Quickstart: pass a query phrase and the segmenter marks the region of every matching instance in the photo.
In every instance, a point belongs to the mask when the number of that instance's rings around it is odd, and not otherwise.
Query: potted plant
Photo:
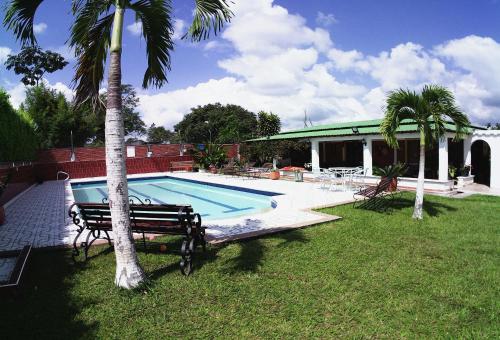
[[[454,182],[455,185],[457,181],[457,176],[458,170],[455,166],[451,165],[450,165],[448,169],[449,176],[450,180],[451,178]]]
[[[279,180],[280,178],[280,173],[279,169],[275,168],[273,168],[270,172],[269,178],[272,180]]]
[[[398,177],[402,176],[407,172],[407,168],[406,164],[401,163],[397,163],[397,164],[385,166],[386,167],[374,167],[373,170],[374,175],[381,176],[382,180],[387,178],[391,179],[391,184],[388,191],[395,191],[397,188]]]

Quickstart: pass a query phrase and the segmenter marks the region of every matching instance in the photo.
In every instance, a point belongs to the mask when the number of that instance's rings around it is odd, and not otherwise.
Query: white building
[[[370,120],[317,126],[285,132],[270,137],[257,139],[252,141],[281,140],[289,139],[309,141],[311,146],[310,155],[313,170],[321,168],[337,167],[341,166],[350,167],[361,166],[367,170],[367,181],[376,181],[378,177],[372,176],[373,166],[381,167],[399,162],[408,164],[409,169],[406,177],[400,178],[400,187],[416,188],[416,178],[418,173],[419,151],[419,134],[415,122],[408,120],[402,122],[397,134],[399,149],[392,149],[385,142],[379,131],[381,120]],[[465,185],[475,182],[487,185],[496,189],[500,189],[500,130],[487,130],[483,127],[473,126],[469,129],[469,134],[462,140],[454,140],[455,127],[454,123],[448,123],[446,136],[429,147],[426,153],[425,186],[427,190],[445,191],[453,189],[454,181],[450,176],[450,168],[454,168],[459,175],[456,180],[458,186]],[[304,164],[292,164],[300,166]]]

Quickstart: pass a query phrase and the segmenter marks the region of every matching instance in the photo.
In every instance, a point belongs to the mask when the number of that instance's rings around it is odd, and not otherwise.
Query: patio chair
[[[387,210],[389,203],[393,201],[396,197],[397,191],[390,191],[390,187],[392,182],[392,178],[384,178],[376,185],[372,186],[368,186],[367,188],[357,191],[353,196],[354,200],[353,207],[356,207],[356,204],[360,202],[361,203],[358,207],[362,208],[371,209],[376,210],[374,209],[384,208],[384,210]]]
[[[322,189],[326,189],[329,185],[330,180],[330,176],[327,170],[328,169],[320,168],[313,168],[312,170],[313,178],[315,181],[320,183],[320,188]]]

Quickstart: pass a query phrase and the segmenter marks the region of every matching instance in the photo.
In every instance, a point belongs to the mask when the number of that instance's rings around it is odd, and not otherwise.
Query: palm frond
[[[13,31],[17,40],[20,40],[23,46],[31,44],[32,45],[36,45],[37,41],[33,31],[33,24],[36,11],[43,0],[10,0],[5,6],[6,9],[3,24],[7,29]]]
[[[396,135],[397,130],[401,122],[405,119],[412,119],[419,123],[421,113],[420,110],[422,105],[420,96],[414,92],[409,90],[399,89],[399,90],[388,92],[385,116],[381,124],[380,131],[389,146],[396,148],[399,147]]]
[[[422,96],[429,105],[430,117],[432,117],[434,128],[433,130],[434,138],[437,139],[445,134],[446,130],[447,117],[455,124],[456,128],[455,138],[457,139],[462,138],[467,132],[470,125],[469,119],[467,117],[458,107],[455,103],[455,98],[452,92],[443,86],[435,85],[427,85],[423,87]]]
[[[182,38],[188,38],[196,42],[202,40],[207,39],[212,31],[216,35],[222,28],[225,23],[230,21],[233,15],[233,14],[229,7],[227,0],[196,0],[196,6],[192,23],[187,33]]]
[[[96,21],[94,25],[87,28],[78,25],[81,29],[86,29],[86,33],[79,31],[72,31],[71,46],[75,47],[78,56],[74,79],[73,80],[76,89],[75,104],[78,105],[90,100],[95,107],[99,102],[99,87],[103,79],[104,75],[107,53],[110,47],[112,26],[115,13],[111,13]]]
[[[166,72],[170,70],[171,60],[170,53],[173,49],[173,44],[172,37],[173,33],[170,0],[140,0],[128,6],[135,11],[137,20],[142,23],[143,36],[145,40],[148,66],[145,72],[142,87],[146,88],[151,85],[161,87],[167,80]]]

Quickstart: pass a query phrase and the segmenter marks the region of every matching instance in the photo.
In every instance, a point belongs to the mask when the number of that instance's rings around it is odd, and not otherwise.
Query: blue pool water
[[[129,195],[134,195],[142,200],[150,199],[153,204],[191,204],[195,212],[200,213],[204,220],[222,219],[240,216],[268,210],[276,207],[276,203],[271,197],[281,194],[272,192],[261,191],[196,181],[169,177],[158,177],[160,178],[128,179]],[[73,194],[76,202],[102,202],[102,199],[107,197],[107,189],[105,180],[100,182],[72,183]]]

